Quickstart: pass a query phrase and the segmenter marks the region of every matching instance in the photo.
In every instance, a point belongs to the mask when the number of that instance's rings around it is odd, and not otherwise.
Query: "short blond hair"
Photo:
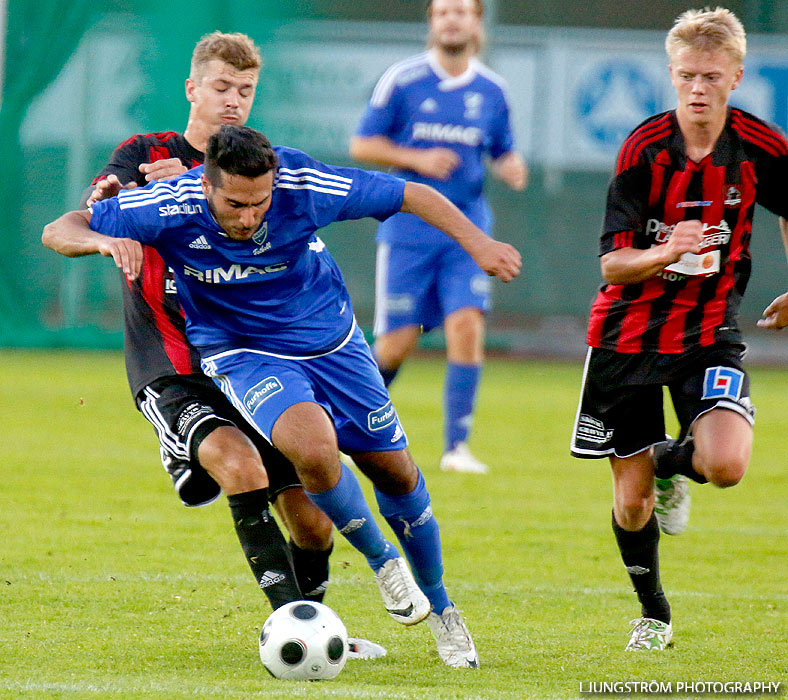
[[[668,55],[672,61],[680,49],[689,48],[704,51],[724,50],[738,63],[742,63],[746,53],[746,34],[742,24],[735,14],[730,10],[720,7],[713,9],[707,7],[702,10],[687,10],[676,19],[674,25],[666,37],[665,46]]]
[[[210,61],[216,59],[223,61],[239,71],[252,70],[259,70],[262,64],[259,48],[254,43],[250,37],[241,33],[224,33],[216,31],[202,37],[195,47],[191,58],[190,78],[198,83],[202,79],[205,68]]]

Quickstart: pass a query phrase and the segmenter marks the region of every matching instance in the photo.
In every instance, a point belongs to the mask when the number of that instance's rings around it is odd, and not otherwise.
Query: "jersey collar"
[[[436,57],[434,49],[432,49],[427,52],[428,61],[431,68],[440,81],[438,86],[441,91],[449,91],[461,88],[466,86],[474,80],[478,73],[479,60],[473,56],[469,60],[468,68],[461,74],[457,76],[452,76],[441,66]]]

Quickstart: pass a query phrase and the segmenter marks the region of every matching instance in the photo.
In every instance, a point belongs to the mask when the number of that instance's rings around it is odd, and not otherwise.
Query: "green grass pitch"
[[[569,432],[575,412],[582,365],[491,360],[485,369],[472,447],[493,469],[488,476],[444,474],[437,469],[441,440],[440,397],[444,364],[438,358],[414,359],[394,386],[393,395],[416,458],[426,475],[443,537],[447,586],[474,634],[483,667],[477,671],[454,671],[439,664],[427,625],[404,629],[385,616],[371,575],[360,556],[338,536],[327,603],[339,612],[351,633],[384,643],[390,655],[377,662],[350,661],[336,681],[296,684],[271,679],[257,657],[257,634],[270,609],[241,556],[224,499],[209,507],[189,510],[180,506],[160,465],[154,433],[130,402],[120,354],[0,352],[0,400],[2,404],[2,502],[0,516],[0,699],[128,700],[329,698],[468,699],[578,698],[582,684],[594,681],[788,681],[788,433],[785,415],[788,371],[753,369],[753,399],[758,409],[754,455],[745,481],[729,491],[693,486],[693,515],[686,534],[662,540],[663,581],[674,611],[675,647],[663,653],[624,653],[629,621],[639,612],[610,530],[611,479],[605,462],[572,460],[568,455]]]

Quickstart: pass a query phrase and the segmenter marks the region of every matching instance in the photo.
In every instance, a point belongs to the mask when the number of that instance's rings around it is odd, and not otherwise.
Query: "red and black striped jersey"
[[[687,158],[684,139],[673,111],[653,116],[637,127],[623,143],[608,193],[606,212],[600,246],[600,256],[620,248],[646,249],[666,243],[677,223],[683,220],[701,220],[705,232],[700,256],[685,255],[681,264],[673,264],[654,277],[638,284],[603,284],[592,305],[587,341],[590,346],[626,353],[678,353],[722,341],[741,342],[737,312],[750,275],[751,263],[749,247],[755,203],[761,204],[774,213],[788,218],[788,142],[774,127],[740,109],[730,108],[726,124],[712,152],[698,163]]]
[[[122,272],[126,371],[133,396],[154,380],[178,374],[201,374],[199,354],[186,339],[184,318],[177,296],[173,275],[157,252],[149,246],[143,246],[144,261],[141,275],[134,282],[128,282]],[[204,154],[190,145],[182,134],[169,131],[135,136],[123,142],[115,149],[109,162],[94,180],[93,185],[113,172],[124,185],[134,181],[140,186],[148,184],[139,169],[140,164],[168,158],[179,158],[188,169],[202,164]]]

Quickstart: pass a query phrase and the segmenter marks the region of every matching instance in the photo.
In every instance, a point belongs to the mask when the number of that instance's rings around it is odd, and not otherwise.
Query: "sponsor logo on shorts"
[[[206,415],[210,415],[213,413],[212,409],[199,403],[193,402],[186,406],[183,411],[179,414],[177,422],[177,430],[179,434],[183,436],[187,434],[190,426],[196,419]]]
[[[706,368],[703,386],[703,392],[702,399],[712,399],[727,398],[737,401],[740,399],[744,376],[744,372],[730,367],[719,366]]]
[[[368,430],[375,431],[381,430],[393,424],[397,419],[396,411],[390,400],[386,405],[368,414]]]
[[[613,429],[606,429],[603,422],[587,414],[580,414],[576,431],[578,439],[600,445],[604,444],[613,438]]]
[[[248,390],[243,400],[244,406],[249,413],[253,414],[261,404],[275,394],[283,390],[281,382],[276,377],[272,376],[263,380]]]
[[[402,314],[411,312],[415,307],[415,300],[413,296],[408,294],[400,294],[396,295],[390,295],[385,298],[385,308],[387,313],[392,314]]]

